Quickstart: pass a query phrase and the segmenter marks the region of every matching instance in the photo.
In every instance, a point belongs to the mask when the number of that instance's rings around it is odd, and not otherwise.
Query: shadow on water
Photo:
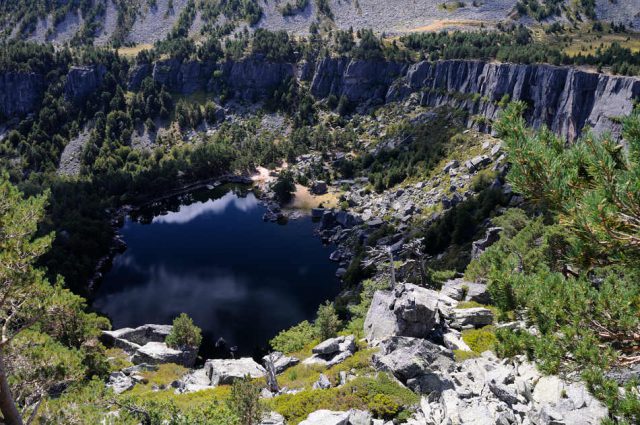
[[[318,305],[328,299],[333,299],[339,290],[339,283],[335,276],[335,267],[328,259],[331,247],[324,246],[313,234],[315,226],[309,216],[294,220],[283,226],[262,222],[262,215],[265,210],[253,193],[246,188],[225,186],[210,190],[201,190],[147,206],[128,217],[121,231],[129,249],[114,259],[112,269],[106,274],[92,306],[110,318],[114,328],[138,326],[147,323],[169,323],[181,312],[186,312],[203,331],[202,358],[209,358],[221,354],[214,349],[215,341],[222,337],[230,346],[237,346],[239,355],[258,356],[266,351],[269,339],[281,330],[306,319],[313,319]]]

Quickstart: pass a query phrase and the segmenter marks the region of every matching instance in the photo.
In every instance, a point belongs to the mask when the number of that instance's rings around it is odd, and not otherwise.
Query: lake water
[[[267,348],[268,342],[277,332],[305,319],[313,319],[319,304],[336,296],[339,290],[339,283],[335,276],[336,265],[328,259],[331,248],[323,245],[313,233],[315,225],[309,217],[292,220],[285,225],[262,222],[264,210],[252,192],[239,188],[221,187],[213,190],[202,190],[154,205],[127,219],[121,232],[128,246],[125,252],[114,259],[112,269],[106,274],[93,302],[93,307],[110,318],[114,328],[133,327],[147,323],[169,324],[180,312],[186,312],[203,331],[204,339],[200,354],[206,358],[215,355],[213,344],[222,336],[230,346],[237,346],[241,355],[258,355]]]

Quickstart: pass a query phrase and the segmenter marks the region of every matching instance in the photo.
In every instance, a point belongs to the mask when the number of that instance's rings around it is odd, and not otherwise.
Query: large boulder
[[[319,410],[309,414],[307,419],[303,420],[299,425],[348,425],[350,413],[348,412],[344,412],[325,410]]]
[[[193,367],[194,364],[197,357],[197,349],[193,348],[186,348],[182,349],[172,348],[168,346],[163,342],[149,342],[136,350],[131,359],[134,364],[139,364],[143,363],[152,364],[158,364],[173,363],[185,366],[186,367]]]
[[[445,282],[442,287],[440,293],[458,301],[472,301],[484,304],[491,304],[491,297],[486,284],[468,281],[463,279],[457,278]]]
[[[267,362],[273,363],[274,369],[276,374],[280,374],[285,370],[299,363],[300,361],[297,357],[289,356],[285,355],[281,352],[276,351],[262,357],[262,361],[266,369]]]
[[[206,360],[204,368],[209,378],[211,386],[224,385],[230,384],[234,381],[248,376],[252,378],[259,378],[265,376],[265,369],[257,363],[252,358],[242,358],[238,359],[218,359]]]
[[[451,315],[449,324],[451,328],[460,329],[465,329],[476,328],[492,324],[493,322],[493,312],[487,308],[477,307],[472,308],[456,309],[451,309]]]
[[[440,299],[439,294],[435,291],[407,283],[398,285],[394,291],[376,291],[366,317],[364,327],[366,339],[372,344],[392,336],[426,337],[433,329],[437,322],[438,303]]]
[[[352,334],[348,336],[340,336],[326,340],[315,346],[312,350],[313,355],[303,361],[304,364],[309,365],[320,365],[330,367],[339,363],[340,363],[352,355],[356,351],[355,338]]]
[[[164,342],[171,331],[172,325],[146,324],[135,328],[123,328],[115,330],[102,332],[102,337],[105,344],[117,347],[120,344],[127,346],[132,343],[139,345],[143,345],[149,342]]]
[[[102,340],[108,346],[120,348],[126,352],[131,356],[131,361],[136,364],[147,363],[151,364],[174,363],[182,365],[186,367],[192,367],[195,363],[197,356],[197,348],[190,347],[174,348],[168,347],[164,342],[167,336],[171,331],[172,325],[145,324],[136,328],[123,328],[111,331],[102,331]]]
[[[421,393],[440,392],[453,386],[448,375],[453,369],[454,363],[451,351],[424,339],[405,337],[392,337],[380,343],[380,351],[373,356],[372,363],[376,369],[392,373],[399,380],[413,390]]]

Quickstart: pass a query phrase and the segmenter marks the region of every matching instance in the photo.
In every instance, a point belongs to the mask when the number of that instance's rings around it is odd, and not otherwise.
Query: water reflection
[[[258,201],[254,194],[250,193],[245,197],[240,198],[232,192],[228,192],[221,198],[213,200],[211,199],[205,202],[198,202],[188,205],[181,205],[178,211],[174,212],[169,212],[165,215],[154,217],[151,222],[158,223],[184,224],[203,214],[221,214],[230,206],[239,211],[246,212],[258,206]]]
[[[213,341],[222,336],[232,345],[238,345],[242,355],[252,355],[265,348],[268,340],[280,330],[306,319],[312,319],[319,303],[334,298],[340,286],[334,276],[335,266],[327,260],[331,247],[324,247],[313,235],[313,225],[308,218],[292,221],[286,227],[265,223],[260,220],[264,210],[252,193],[219,189],[213,192],[199,193],[182,198],[179,206],[175,199],[167,201],[172,213],[156,205],[128,220],[121,231],[129,249],[114,260],[113,268],[105,277],[94,302],[94,307],[111,317],[114,327],[135,326],[146,323],[168,323],[181,312],[187,312],[202,329],[205,337],[203,355],[208,357],[213,349]]]

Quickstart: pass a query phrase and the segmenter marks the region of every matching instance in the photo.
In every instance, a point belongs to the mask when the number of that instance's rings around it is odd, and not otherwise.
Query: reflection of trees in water
[[[202,188],[189,192],[149,203],[130,212],[129,216],[132,221],[144,224],[150,224],[155,217],[167,214],[172,212],[176,213],[179,212],[181,207],[188,206],[199,202],[203,203],[212,200],[214,201],[220,199],[230,192],[238,197],[243,198],[247,196],[251,191],[251,187],[246,185],[230,184],[225,184],[212,189]]]

